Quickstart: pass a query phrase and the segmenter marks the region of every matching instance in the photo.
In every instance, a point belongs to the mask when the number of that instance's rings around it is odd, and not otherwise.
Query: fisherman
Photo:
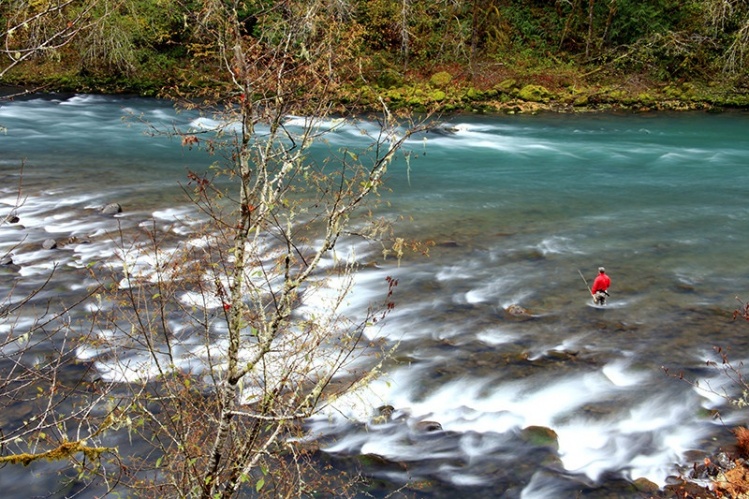
[[[591,292],[593,296],[593,300],[596,305],[605,305],[606,298],[611,295],[607,291],[610,285],[611,281],[610,277],[605,272],[605,267],[599,267],[599,273],[592,284]]]

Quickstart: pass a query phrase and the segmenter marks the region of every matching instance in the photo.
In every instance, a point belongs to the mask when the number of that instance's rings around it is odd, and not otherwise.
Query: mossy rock
[[[550,101],[551,94],[546,88],[540,85],[535,85],[531,84],[525,86],[519,91],[518,96],[525,101],[546,103]]]
[[[626,91],[620,90],[613,90],[608,93],[608,94],[610,98],[616,101],[624,101],[627,99],[628,95]]]
[[[576,97],[575,97],[572,103],[573,103],[574,106],[581,107],[587,106],[590,102],[589,97],[588,95],[580,95]]]
[[[434,102],[440,102],[444,101],[447,97],[446,93],[442,90],[435,90],[429,94],[429,99]]]
[[[654,103],[656,99],[650,94],[646,92],[644,92],[637,95],[637,100],[642,103],[645,104],[650,104]]]
[[[484,99],[485,97],[485,93],[472,87],[466,91],[465,96],[468,100],[475,101],[479,101]]]
[[[448,72],[442,71],[434,74],[430,79],[430,84],[435,87],[439,87],[441,88],[446,86],[450,84],[452,80],[452,75]]]
[[[511,91],[517,89],[517,81],[514,79],[507,79],[494,86],[495,90],[506,93]]]
[[[659,490],[659,486],[651,481],[645,478],[637,478],[633,483],[634,487],[636,488],[638,492],[645,493],[657,493]]]
[[[558,436],[555,431],[550,428],[541,426],[530,426],[523,429],[521,433],[521,438],[530,444],[541,447],[548,447],[558,451],[559,445],[558,440]]]

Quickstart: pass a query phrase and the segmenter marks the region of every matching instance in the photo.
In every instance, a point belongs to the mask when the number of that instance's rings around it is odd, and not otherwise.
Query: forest
[[[321,71],[328,72],[327,85],[333,85],[342,110],[376,105],[375,94],[384,96],[389,105],[417,110],[518,110],[554,107],[561,109],[619,106],[639,108],[695,108],[715,106],[741,107],[747,104],[747,49],[749,45],[749,5],[739,0],[554,0],[318,0],[310,2],[250,0],[232,2],[243,36],[272,40],[278,23],[292,18],[310,32],[308,42],[327,47],[326,55],[315,62]],[[130,93],[155,96],[209,95],[224,83],[214,76],[222,54],[203,19],[212,2],[168,0],[30,0],[0,2],[3,59],[0,81],[32,88],[100,93]],[[296,46],[294,56],[302,60],[310,58],[310,47]],[[315,19],[308,18],[303,4],[315,5]]]

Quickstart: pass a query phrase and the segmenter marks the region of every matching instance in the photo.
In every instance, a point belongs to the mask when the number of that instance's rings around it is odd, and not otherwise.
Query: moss
[[[652,104],[656,100],[650,93],[644,92],[639,94],[638,94],[636,98],[640,102],[644,104]]]
[[[436,73],[431,77],[429,81],[432,86],[440,88],[443,88],[451,83],[452,79],[452,75],[444,70],[440,72]]]
[[[664,94],[669,98],[676,99],[680,99],[684,96],[682,90],[674,86],[670,85],[667,85],[663,90]]]
[[[429,99],[434,102],[441,102],[445,100],[447,96],[445,92],[442,90],[435,90],[429,94]]]
[[[101,454],[111,451],[113,449],[102,447],[90,447],[85,445],[85,441],[76,441],[72,442],[66,442],[61,444],[56,448],[42,453],[34,454],[25,453],[15,454],[0,457],[0,463],[20,464],[27,466],[32,462],[39,460],[56,461],[67,459],[77,453],[82,453],[90,460],[95,460],[99,458]]]
[[[627,92],[622,90],[611,90],[608,95],[611,99],[619,101],[620,100],[625,100],[628,96]]]
[[[559,447],[558,440],[558,436],[555,431],[549,428],[540,426],[530,426],[523,429],[521,433],[521,438],[532,445],[542,447],[548,447],[557,451]]]
[[[494,89],[501,93],[505,93],[510,92],[517,89],[517,83],[515,79],[507,79],[494,86]]]
[[[385,93],[385,97],[388,99],[395,101],[399,101],[403,100],[403,95],[401,90],[399,89],[391,89]]]
[[[540,85],[535,85],[531,84],[525,86],[519,91],[518,96],[522,99],[526,101],[533,102],[540,102],[545,103],[549,102],[551,93],[544,87]]]
[[[477,101],[485,99],[486,96],[485,93],[472,87],[465,92],[465,97],[468,99],[472,101]]]
[[[573,105],[578,107],[587,106],[589,103],[589,99],[588,95],[582,95],[575,97],[573,100]]]

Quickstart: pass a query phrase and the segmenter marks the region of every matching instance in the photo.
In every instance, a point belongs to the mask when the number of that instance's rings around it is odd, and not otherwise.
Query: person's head
[[[605,268],[603,267],[599,267],[598,269],[599,273],[603,274],[604,272],[605,274]]]

